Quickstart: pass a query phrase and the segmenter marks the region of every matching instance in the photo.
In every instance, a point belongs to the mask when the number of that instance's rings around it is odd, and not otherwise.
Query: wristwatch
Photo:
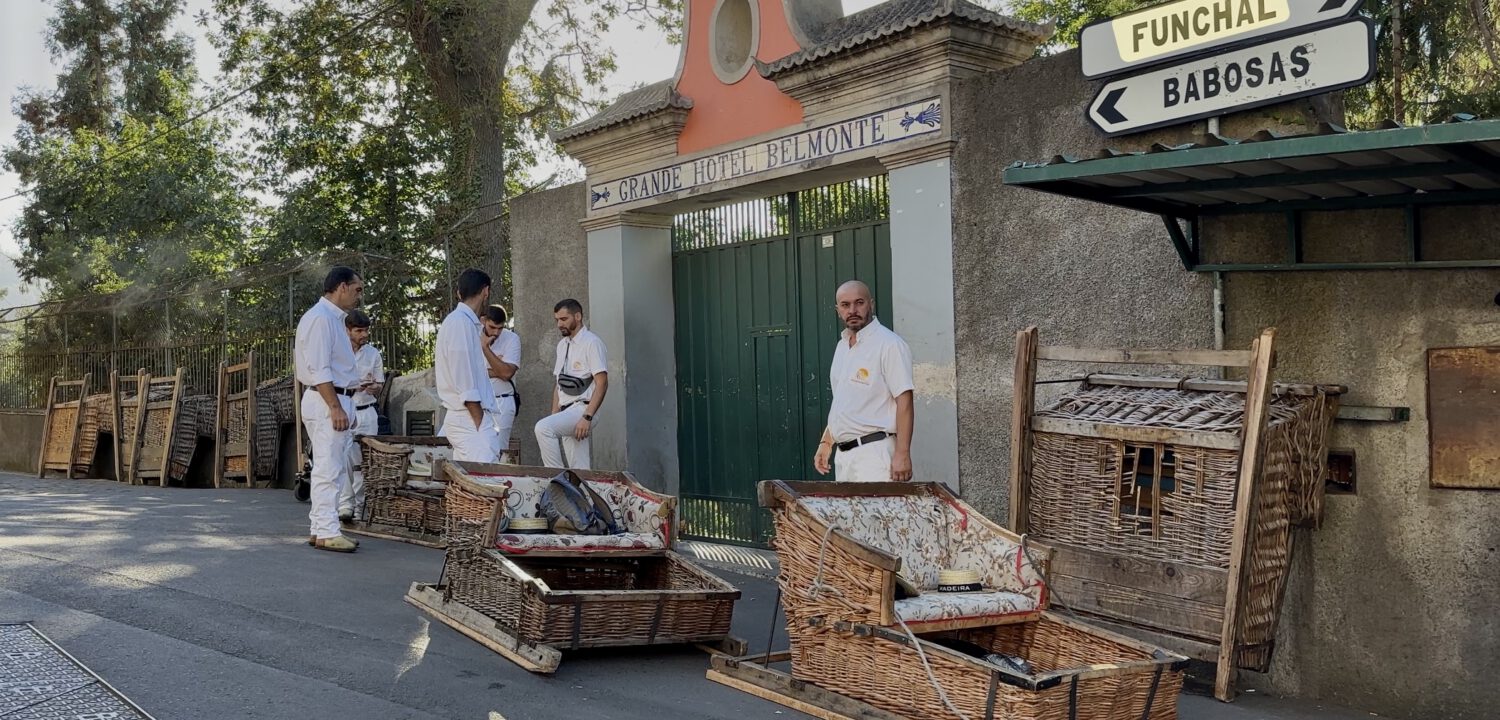
[[[587,421],[592,422],[593,418],[594,417],[590,414],[585,414],[581,417]]]

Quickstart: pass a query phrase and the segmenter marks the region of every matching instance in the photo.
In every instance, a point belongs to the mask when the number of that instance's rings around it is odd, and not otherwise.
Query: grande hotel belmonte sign
[[[742,178],[939,132],[942,128],[941,103],[936,97],[748,144],[658,168],[590,185],[590,211],[629,204]]]
[[[1368,83],[1374,72],[1374,36],[1371,22],[1353,16],[1363,0],[1175,0],[1089,25],[1080,34],[1082,72],[1088,80],[1121,75],[1102,86],[1087,110],[1090,121],[1108,136],[1123,135]]]

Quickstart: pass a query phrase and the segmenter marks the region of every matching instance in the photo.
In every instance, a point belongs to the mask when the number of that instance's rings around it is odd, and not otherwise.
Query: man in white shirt
[[[377,399],[384,382],[383,358],[379,350],[369,343],[372,322],[367,314],[358,309],[351,309],[345,317],[345,324],[355,355],[355,370],[358,381],[353,399],[354,411],[350,460],[350,481],[341,487],[338,516],[343,523],[363,516],[364,504],[362,454],[358,437],[378,435],[379,429]]]
[[[513,380],[521,359],[521,342],[519,336],[507,327],[508,314],[501,305],[489,305],[482,319],[486,339],[482,346],[488,368],[489,379],[498,408],[496,423],[499,450],[503,457],[510,447],[511,437],[520,399]]]
[[[606,350],[603,341],[584,325],[583,308],[576,299],[564,299],[554,306],[554,317],[562,338],[557,346],[554,372],[555,378],[550,415],[537,422],[535,430],[544,466],[554,468],[591,469],[590,442],[592,423],[606,395],[608,386]]]
[[[842,284],[836,294],[836,310],[845,327],[831,363],[832,402],[827,425],[814,458],[815,469],[821,474],[829,473],[829,457],[837,447],[833,470],[837,481],[852,482],[908,481],[913,477],[910,452],[914,422],[912,361],[909,346],[892,331],[884,327],[874,315],[875,305],[867,285],[856,280]]]
[[[337,512],[341,485],[347,472],[352,440],[350,431],[353,412],[352,399],[359,381],[353,348],[345,327],[344,316],[358,304],[363,290],[363,281],[352,268],[340,266],[332,269],[325,278],[323,297],[301,317],[295,334],[294,355],[296,379],[306,387],[301,402],[302,420],[312,449],[312,467],[310,475],[310,544],[319,549],[337,552],[354,552],[359,544],[342,537]]]
[[[437,335],[434,378],[437,392],[446,412],[440,435],[447,438],[452,447],[454,460],[486,463],[496,463],[499,453],[498,438],[494,429],[497,407],[483,352],[483,330],[479,315],[488,304],[492,280],[487,274],[477,269],[466,269],[457,278],[459,303],[441,324]]]

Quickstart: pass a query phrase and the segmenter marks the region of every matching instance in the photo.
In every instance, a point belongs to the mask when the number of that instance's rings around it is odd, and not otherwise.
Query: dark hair
[[[353,268],[345,266],[336,266],[331,269],[326,276],[323,286],[323,292],[327,294],[335,292],[340,285],[353,282],[360,277]]]
[[[558,302],[554,307],[554,313],[565,309],[574,314],[583,314],[583,308],[580,302],[575,299],[569,298]]]
[[[484,316],[493,322],[499,325],[505,325],[508,319],[508,314],[504,307],[497,304],[486,307]]]
[[[345,317],[345,324],[347,328],[368,328],[372,325],[372,320],[366,313],[356,308],[348,311]]]
[[[482,270],[471,268],[461,272],[457,279],[457,290],[461,300],[467,300],[476,296],[492,285],[491,277]]]

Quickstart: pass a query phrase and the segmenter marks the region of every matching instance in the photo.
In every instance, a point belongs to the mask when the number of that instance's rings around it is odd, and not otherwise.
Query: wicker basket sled
[[[1011,526],[1057,551],[1049,579],[1061,601],[1113,629],[1197,659],[1218,663],[1215,695],[1229,701],[1236,667],[1264,671],[1270,660],[1296,526],[1316,526],[1321,518],[1329,435],[1343,386],[1272,383],[1274,328],[1263,331],[1250,350],[1130,350],[1039,346],[1035,327],[1018,333],[1012,444]],[[1246,368],[1247,381],[1153,377],[1100,373],[1084,375],[1076,387],[1061,386],[1040,406],[1035,402],[1038,361],[1084,365],[1104,363]]]
[[[344,530],[357,534],[401,541],[436,548],[444,548],[445,506],[445,484],[439,464],[451,457],[451,448],[446,438],[426,436],[374,436],[360,438],[365,501],[363,513]],[[413,474],[414,467],[429,470]]]
[[[446,476],[447,549],[439,584],[413,583],[407,601],[532,672],[551,673],[559,666],[562,651],[594,647],[682,644],[716,644],[720,650],[743,653],[744,643],[730,636],[730,622],[739,590],[671,550],[676,498],[650,492],[624,472],[577,471],[610,505],[627,532],[616,536],[524,535],[506,531],[509,519],[537,516],[540,491],[560,470],[525,466],[440,463]]]
[[[1045,575],[1051,550],[1006,531],[935,483],[799,483],[771,481],[760,484],[760,503],[774,512],[779,579],[791,651],[763,656],[715,656],[710,679],[821,717],[946,719],[956,717],[1029,720],[1172,720],[1187,658],[1050,611]],[[956,593],[938,592],[938,580],[947,567],[980,573],[983,588]],[[1026,669],[989,661],[960,650],[1001,653],[1031,663]],[[771,667],[790,660],[790,676]],[[916,597],[902,597],[902,586],[916,590]]]

